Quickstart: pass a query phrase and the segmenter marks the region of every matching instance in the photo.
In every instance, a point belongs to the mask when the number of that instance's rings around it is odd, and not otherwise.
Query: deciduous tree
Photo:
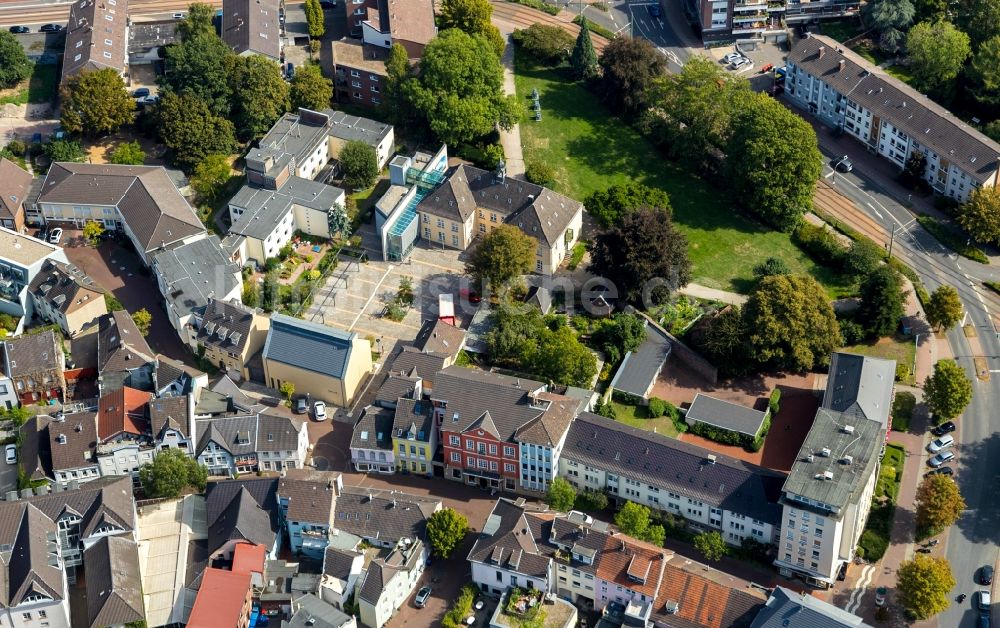
[[[152,322],[152,317],[148,310],[143,308],[130,315],[133,321],[140,332],[144,336],[148,336]]]
[[[557,477],[550,482],[546,497],[546,503],[552,508],[561,512],[566,512],[573,509],[577,495],[575,490],[571,484],[565,479]]]
[[[235,63],[235,54],[216,34],[211,20],[215,10],[207,5],[197,4],[191,6],[187,17],[179,26],[180,39],[165,48],[166,72],[160,80],[160,84],[166,91],[196,96],[205,102],[214,115],[228,117],[232,104],[232,70]]]
[[[713,364],[725,375],[732,376],[744,373],[747,369],[747,328],[740,310],[737,306],[732,306],[719,313],[710,323],[702,340],[701,349]]]
[[[919,485],[915,496],[916,510],[916,522],[919,530],[930,532],[939,531],[954,524],[967,506],[957,484],[950,476],[940,475],[928,475]]]
[[[592,341],[604,354],[606,362],[610,364],[616,364],[626,353],[637,350],[646,338],[646,332],[645,321],[635,314],[617,313],[594,332],[592,336]]]
[[[758,279],[768,276],[790,274],[791,271],[786,262],[779,258],[771,257],[761,263],[755,265],[753,269],[754,276]]]
[[[91,246],[96,246],[99,242],[101,237],[105,232],[103,224],[95,220],[91,220],[86,222],[82,230],[83,236]]]
[[[641,538],[651,523],[650,510],[645,506],[629,501],[627,501],[616,514],[614,519],[616,524],[624,534],[637,538]]]
[[[448,558],[463,540],[469,528],[467,519],[455,510],[445,507],[435,512],[427,519],[426,532],[434,555],[443,558]]]
[[[316,111],[329,107],[333,96],[333,84],[331,80],[324,77],[319,66],[310,64],[304,66],[297,70],[291,81],[290,88],[290,99],[292,109],[296,111],[300,108],[304,108]]]
[[[586,18],[582,18],[579,31],[570,59],[570,63],[574,77],[578,80],[589,81],[597,76],[599,69],[598,58],[591,39],[589,24]]]
[[[139,478],[146,498],[177,498],[183,489],[189,486],[201,492],[205,489],[207,478],[207,468],[188,456],[181,449],[166,449],[157,453],[152,462],[144,465],[139,469]]]
[[[946,86],[951,86],[963,67],[971,52],[969,36],[947,21],[940,20],[935,22],[922,22],[912,27],[907,35],[906,43],[907,55],[910,61],[910,68],[917,87],[923,91],[939,91]]]
[[[971,91],[974,96],[979,102],[990,105],[1000,104],[1000,36],[994,36],[980,44],[973,56],[967,74],[973,83]]]
[[[748,357],[763,366],[796,371],[806,371],[827,362],[832,351],[840,345],[841,337],[838,323],[825,290],[811,277],[796,275],[777,275],[763,278],[752,290],[742,310],[744,327],[747,331]]]
[[[459,29],[449,29],[442,32],[427,45],[420,62],[420,71],[416,79],[406,82],[405,92],[409,101],[426,119],[430,128],[441,141],[453,145],[467,142],[491,132],[496,128],[510,130],[520,118],[524,109],[514,96],[506,96],[503,91],[503,70],[488,41],[482,35],[469,35]]]
[[[926,315],[929,323],[940,330],[951,328],[961,320],[963,313],[963,306],[956,289],[949,285],[941,285],[934,291],[925,307]]]
[[[115,147],[110,153],[110,163],[124,165],[142,165],[145,160],[145,153],[142,149],[138,141],[124,142]]]
[[[412,69],[406,49],[398,43],[393,43],[385,63],[386,75],[382,92],[382,101],[380,109],[387,119],[398,125],[412,121],[412,107],[409,106],[406,93],[406,84],[412,77]]]
[[[963,369],[953,360],[939,360],[935,365],[933,373],[924,383],[924,400],[935,419],[938,423],[956,418],[962,413],[972,399],[973,391],[972,382]]]
[[[135,104],[126,89],[123,79],[116,70],[109,68],[80,72],[70,78],[63,89],[62,95],[63,99],[61,121],[65,130],[71,133],[83,133],[92,135],[114,131],[134,118]]]
[[[599,94],[612,111],[625,116],[632,116],[648,109],[649,100],[647,96],[652,85],[666,73],[666,59],[648,39],[621,37],[612,40],[604,49],[600,57],[601,78],[597,84]]]
[[[197,165],[191,178],[191,185],[202,198],[211,201],[215,200],[232,175],[232,168],[228,155],[218,154],[213,154],[208,156]]]
[[[894,52],[904,41],[906,28],[912,23],[915,13],[915,8],[910,0],[873,0],[865,6],[869,25],[879,34],[879,46],[890,52]]]
[[[858,320],[873,337],[891,336],[896,330],[904,313],[905,294],[900,274],[893,267],[883,266],[873,272],[862,282],[860,290],[860,304],[857,314]]]
[[[86,155],[80,143],[74,140],[64,139],[53,139],[46,143],[43,148],[45,155],[53,162],[81,162],[85,159]]]
[[[668,212],[672,212],[669,197],[665,191],[635,182],[613,185],[604,190],[595,191],[584,202],[587,212],[606,228],[616,223],[622,215],[645,206],[659,209]]]
[[[215,115],[204,101],[193,95],[168,93],[163,96],[157,113],[159,121],[159,132],[164,144],[172,150],[175,163],[189,173],[210,154],[229,154],[234,150],[236,143],[233,124],[228,119]]]
[[[915,554],[913,560],[904,562],[897,568],[897,596],[900,603],[918,619],[926,619],[945,610],[950,604],[949,594],[956,584],[950,565],[946,559],[928,556],[923,554]]]
[[[294,383],[289,381],[285,381],[280,384],[279,388],[279,392],[286,397],[286,402],[291,403],[292,397],[295,393],[296,389]]]
[[[24,49],[13,34],[5,31],[0,31],[0,88],[11,88],[28,77],[32,69],[32,63],[27,57]]]
[[[969,35],[974,49],[976,49],[990,38],[1000,35],[1000,0],[962,0],[958,5],[958,22],[963,31]]]
[[[694,538],[694,546],[707,560],[715,562],[721,560],[721,558],[728,554],[728,547],[721,534],[717,531],[707,531],[697,534]]]
[[[490,22],[494,7],[486,0],[442,0],[439,17],[441,29],[457,28],[471,35],[481,35],[487,39],[499,59],[502,55],[505,47],[505,41],[498,28]]]
[[[808,123],[774,99],[762,94],[754,94],[743,99],[745,103],[731,115],[731,131],[726,150],[726,163],[729,180],[735,196],[749,210],[767,223],[784,231],[791,231],[798,223],[806,208],[811,207],[813,192],[821,171],[822,158],[819,152],[815,131]]]
[[[549,65],[557,65],[568,60],[571,51],[574,45],[574,39],[571,34],[559,27],[542,24],[533,24],[527,28],[515,31],[512,36],[514,42],[522,51],[531,55],[541,63]]]
[[[1000,243],[1000,191],[991,186],[983,186],[973,190],[968,201],[959,208],[957,218],[958,223],[977,241],[985,243]]]
[[[236,57],[232,73],[233,89],[233,121],[243,139],[260,138],[289,107],[289,84],[283,79],[279,66],[268,58],[258,55]]]
[[[850,247],[844,258],[844,271],[855,278],[864,278],[877,270],[887,255],[883,249],[867,238],[862,238],[852,242]]]
[[[373,147],[363,141],[351,140],[344,145],[338,158],[343,170],[343,178],[345,185],[353,189],[366,189],[372,186],[378,178],[379,170],[376,151]]]
[[[503,224],[498,226],[481,239],[480,243],[472,253],[466,265],[466,272],[474,277],[477,282],[484,283],[494,290],[500,290],[511,281],[532,271],[538,242],[513,225]]]
[[[690,279],[691,268],[686,237],[672,224],[669,212],[659,209],[644,207],[621,216],[617,224],[598,234],[590,247],[591,259],[588,271],[605,276],[615,284],[620,295],[633,304],[662,302],[670,293],[687,284]]]

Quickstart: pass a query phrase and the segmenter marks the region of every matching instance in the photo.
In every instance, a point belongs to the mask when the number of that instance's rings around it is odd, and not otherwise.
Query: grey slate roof
[[[325,550],[323,566],[323,574],[338,578],[342,580],[347,580],[354,562],[357,558],[362,556],[361,553],[329,546]]]
[[[686,420],[693,421],[735,432],[752,436],[756,436],[760,430],[767,415],[763,412],[701,393],[697,393],[685,416]]]
[[[646,337],[642,344],[634,351],[628,353],[622,361],[610,385],[614,389],[643,398],[647,396],[670,354],[672,346],[670,341],[659,327],[646,322]]]
[[[246,489],[257,503],[263,506],[269,511],[276,511],[276,492],[279,478],[273,477],[256,478],[233,480],[212,481],[207,484],[206,493],[206,523],[210,526],[214,524],[222,513],[242,490]],[[277,515],[274,519],[277,525]]]
[[[872,628],[862,618],[816,598],[807,593],[799,594],[778,585],[772,592],[764,607],[751,624],[751,628]]]
[[[888,360],[841,352],[835,352],[832,356],[826,390],[822,406],[830,410],[861,418],[868,418],[888,428],[893,396],[896,361]]]
[[[66,27],[65,50],[63,60],[62,83],[78,72],[111,68],[120,73],[125,72],[127,60],[128,32],[128,0],[121,0],[114,5],[96,0],[79,0],[71,5]]]
[[[93,299],[103,298],[104,290],[95,284],[91,278],[84,273],[78,267],[47,259],[43,264],[41,269],[32,280],[29,289],[34,294],[40,299],[45,301],[54,310],[59,311],[65,314],[73,311],[79,306],[87,304]]]
[[[394,405],[401,397],[412,398],[417,386],[420,382],[420,376],[415,374],[411,376],[401,372],[394,372],[389,374],[376,393],[375,402],[381,405]]]
[[[335,472],[306,469],[288,469],[280,480],[277,489],[278,500],[287,500],[287,511],[286,518],[290,520],[320,524],[331,524],[333,517],[333,506],[340,474]]]
[[[27,598],[37,593],[45,595],[55,600],[64,600],[62,570],[58,564],[49,562],[50,549],[56,551],[57,526],[54,521],[31,503],[17,506],[18,522],[13,530],[12,548],[8,560],[6,579],[7,590],[4,601],[6,606],[17,606]]]
[[[210,299],[204,311],[200,316],[202,323],[196,335],[197,342],[204,345],[218,348],[227,352],[241,353],[246,345],[254,319],[254,310],[238,303],[232,303],[218,299]],[[220,337],[220,328],[225,328],[225,338]]]
[[[50,329],[40,333],[29,334],[7,339],[3,344],[7,363],[9,370],[7,374],[11,379],[54,370],[61,370],[60,359],[62,352],[54,332]],[[52,386],[58,386],[58,382],[52,382]],[[37,384],[42,385],[41,380]]]
[[[320,324],[310,322],[275,313],[271,318],[271,326],[263,350],[264,361],[271,360],[339,379],[343,377],[350,360],[356,333],[348,333]]]
[[[14,220],[19,213],[23,217],[23,205],[29,194],[32,184],[32,176],[13,162],[5,158],[0,158],[0,181],[4,181],[4,192],[0,196],[0,219]]]
[[[37,203],[50,203],[105,206],[117,206],[129,229],[144,248],[141,254],[204,232],[204,227],[195,212],[182,196],[164,168],[152,166],[102,165],[62,162],[55,162],[47,173]]]
[[[131,23],[129,29],[129,54],[139,54],[161,46],[166,46],[177,41],[177,27],[180,21],[169,18],[169,20],[137,21]]]
[[[31,480],[38,480],[48,478],[51,467],[48,444],[48,424],[53,420],[51,416],[45,415],[35,415],[27,420],[19,429],[20,434],[19,465]]]
[[[211,556],[230,540],[245,541],[270,548],[274,545],[277,529],[274,525],[276,518],[272,513],[277,507],[272,505],[268,510],[264,510],[245,487],[240,487],[239,491],[208,527],[208,551]]]
[[[435,374],[446,367],[448,360],[448,355],[441,353],[426,353],[414,347],[404,346],[402,351],[395,357],[391,365],[391,372],[398,373],[402,372],[412,376],[414,374],[428,382],[428,386],[432,387]]]
[[[464,344],[465,336],[465,330],[440,319],[432,319],[423,323],[412,344],[414,348],[427,353],[437,353],[454,357],[458,354]]]
[[[377,449],[392,450],[392,429],[396,410],[370,406],[365,408],[354,427],[350,444],[351,448]]]
[[[784,494],[799,496],[833,507],[835,511],[829,515],[835,519],[842,516],[846,506],[857,499],[878,462],[886,431],[885,427],[876,421],[831,411],[822,407],[817,410],[816,416],[783,487]],[[851,457],[850,464],[845,463],[847,455]],[[813,461],[807,460],[811,453]]]
[[[550,310],[552,306],[552,299],[550,290],[543,286],[532,286],[529,290],[524,302],[536,307],[540,310],[542,314],[547,314]]]
[[[88,617],[92,628],[122,625],[145,619],[140,578],[137,544],[127,536],[104,536],[84,552],[86,580]]]
[[[293,451],[298,449],[298,438],[305,425],[301,419],[284,416],[261,414],[258,416],[257,431],[257,451]]]
[[[175,249],[163,251],[154,256],[153,265],[167,289],[167,293],[165,297],[167,306],[173,308],[179,317],[183,317],[200,308],[204,308],[212,297],[224,297],[234,291],[240,285],[237,276],[240,267],[231,263],[223,252],[218,237],[213,235],[181,246]]]
[[[52,471],[65,471],[98,465],[94,455],[96,449],[98,436],[96,415],[93,411],[64,415],[64,421],[50,423],[48,429],[48,437]],[[64,439],[65,443],[60,442]]]
[[[259,437],[258,418],[257,414],[236,416],[222,416],[196,420],[196,430],[199,437],[196,452],[198,456],[208,446],[209,442],[214,442],[234,456],[247,455],[254,453],[257,449]]]
[[[154,354],[131,318],[126,311],[121,310],[109,313],[99,319],[98,342],[98,360],[97,367],[100,372],[121,372],[140,368],[144,365],[154,361]]]
[[[226,44],[238,55],[247,52],[263,55],[277,61],[280,56],[281,46],[280,41],[279,0],[224,0],[222,10],[222,37]]]
[[[425,197],[417,206],[418,211],[463,222],[479,208],[495,211],[504,216],[503,221],[516,226],[524,232],[551,247],[556,243],[577,213],[583,209],[581,203],[543,187],[524,181],[507,178],[503,183],[495,178],[494,173],[465,164],[452,168],[446,181]]]
[[[344,190],[327,184],[291,175],[278,190],[269,189],[250,184],[243,186],[229,202],[230,206],[240,208],[243,212],[230,229],[230,233],[261,239],[265,239],[273,232],[281,218],[295,205],[326,212],[344,201]]]
[[[362,538],[373,538],[394,543],[403,538],[419,539],[424,538],[427,518],[440,506],[441,502],[435,498],[419,496],[395,491],[369,490],[359,487],[345,487],[335,502],[335,516],[334,526],[338,529]]]
[[[190,423],[189,406],[189,398],[187,394],[182,396],[157,398],[149,401],[149,411],[152,435],[156,438],[161,437],[164,430],[169,427],[188,437]]]
[[[711,452],[695,445],[633,427],[590,413],[582,413],[574,420],[567,435],[562,455],[565,459],[578,461],[665,489],[696,497],[707,503],[775,525],[779,523],[782,509],[778,502],[784,475],[746,462]],[[708,455],[715,455],[715,463],[710,462]]]
[[[468,555],[468,560],[516,569],[518,573],[541,578],[547,578],[551,556],[543,554],[544,550],[541,546],[544,542],[540,519],[526,516],[525,509],[506,499],[499,499]]]
[[[282,622],[282,628],[339,628],[353,623],[355,620],[310,592],[297,598],[293,601],[292,608],[295,609],[291,619]]]
[[[1000,154],[1000,145],[956,117],[946,109],[830,38],[812,35],[798,41],[790,50],[787,61],[822,80],[836,90],[906,133],[909,137],[932,150],[982,183],[995,175]],[[840,62],[844,61],[844,68],[840,69]]]

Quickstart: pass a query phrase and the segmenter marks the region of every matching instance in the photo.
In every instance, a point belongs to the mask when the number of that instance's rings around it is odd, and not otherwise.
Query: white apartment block
[[[1000,145],[990,139],[917,91],[886,73],[831,39],[820,36],[811,36],[797,41],[789,55],[785,82],[786,94],[791,102],[807,110],[825,124],[844,131],[861,142],[868,150],[892,162],[902,171],[911,155],[920,152],[926,157],[925,179],[936,192],[960,202],[967,201],[974,188],[997,185]]]

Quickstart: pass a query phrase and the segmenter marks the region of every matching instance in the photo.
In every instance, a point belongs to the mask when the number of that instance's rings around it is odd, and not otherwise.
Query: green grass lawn
[[[819,28],[821,33],[834,39],[839,42],[843,42],[857,35],[861,32],[861,24],[857,17],[838,20],[821,23]]]
[[[649,417],[646,406],[624,404],[614,401],[610,401],[615,413],[615,420],[636,428],[651,431],[674,438],[679,435],[671,419],[667,416],[654,419]]]
[[[744,293],[752,286],[752,266],[771,257],[783,258],[793,272],[810,274],[826,286],[833,297],[851,293],[854,287],[843,284],[837,273],[817,265],[792,243],[788,235],[770,230],[740,215],[723,194],[664,158],[654,145],[608,111],[592,93],[553,70],[537,66],[523,54],[515,57],[517,90],[527,106],[532,88],[539,90],[543,120],[538,123],[526,116],[520,126],[526,160],[539,159],[553,166],[556,171],[554,189],[582,201],[591,193],[612,185],[635,181],[664,189],[670,196],[676,223],[688,238],[693,266],[692,282],[716,288]]]
[[[55,95],[55,89],[58,77],[56,70],[57,65],[50,65],[34,64],[31,76],[19,85],[0,97],[0,105],[9,104],[20,105],[30,103],[43,103],[51,101]]]
[[[896,336],[891,338],[883,338],[875,343],[861,344],[843,348],[843,351],[879,358],[895,360],[897,365],[905,365],[907,376],[900,381],[904,384],[913,385],[914,380],[912,371],[916,350],[914,339],[901,336]]]
[[[908,431],[916,403],[916,399],[913,393],[905,391],[900,391],[895,394],[892,411],[892,428],[897,431]]]

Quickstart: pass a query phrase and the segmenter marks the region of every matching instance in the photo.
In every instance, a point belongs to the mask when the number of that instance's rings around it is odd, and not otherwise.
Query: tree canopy
[[[652,523],[649,508],[628,500],[615,515],[615,522],[624,534],[642,540],[661,546],[665,538],[665,531],[662,525]]]
[[[505,41],[498,28],[490,22],[494,7],[487,0],[442,0],[439,15],[439,29],[457,28],[471,35],[481,35],[488,40],[498,58],[502,56],[505,46]]]
[[[568,60],[570,52],[574,46],[574,37],[561,27],[536,23],[527,28],[515,31],[512,36],[513,41],[522,51],[526,52],[542,63],[550,65],[556,65]]]
[[[891,266],[882,266],[873,272],[862,282],[860,290],[860,305],[857,315],[859,321],[872,336],[879,337],[892,335],[899,326],[904,310],[905,293],[903,287],[901,275]]]
[[[435,512],[428,518],[426,526],[426,533],[434,555],[443,558],[448,558],[462,542],[469,528],[467,519],[461,514],[451,508],[445,507]]]
[[[687,239],[673,224],[666,210],[644,207],[622,215],[616,224],[598,234],[590,246],[591,260],[588,271],[605,277],[615,284],[621,296],[633,304],[661,302],[670,294],[690,282],[691,270]]]
[[[321,38],[325,33],[325,15],[320,0],[305,0],[304,5],[304,11],[306,16],[308,33],[311,38]]]
[[[963,31],[969,35],[973,48],[976,49],[985,42],[993,37],[1000,36],[1000,0],[965,0],[958,3],[961,9],[958,13],[959,17],[959,24]]]
[[[23,48],[14,35],[6,31],[0,31],[0,88],[11,88],[28,77],[32,69],[32,65]]]
[[[915,617],[921,620],[926,619],[947,609],[950,604],[950,591],[957,585],[947,559],[916,553],[913,560],[904,562],[897,568],[897,596],[900,603]]]
[[[183,489],[189,486],[199,491],[204,491],[207,480],[207,468],[188,456],[181,449],[166,449],[157,453],[152,462],[144,465],[139,469],[139,478],[146,498],[177,498]]]
[[[375,149],[367,143],[357,140],[351,140],[344,145],[338,158],[343,170],[343,178],[345,185],[353,189],[366,189],[372,186],[379,176],[378,158]]]
[[[581,19],[580,30],[576,39],[570,59],[570,64],[574,77],[578,80],[588,81],[594,79],[598,74],[599,69],[598,58],[592,42],[588,20],[585,17]]]
[[[233,120],[242,139],[253,139],[262,137],[287,110],[289,103],[289,85],[282,77],[280,67],[270,59],[260,55],[235,57],[232,73],[233,97]]]
[[[187,17],[178,26],[179,40],[167,46],[165,52],[166,73],[160,79],[161,88],[175,93],[193,95],[204,101],[214,115],[228,117],[232,103],[232,72],[236,57],[233,51],[216,35],[212,20],[214,9],[207,5],[193,4],[189,10]]]
[[[135,103],[127,91],[123,79],[115,69],[105,68],[99,70],[83,71],[71,77],[64,87],[61,121],[63,128],[70,133],[84,133],[90,135],[112,132],[134,119]]]
[[[426,119],[431,129],[440,140],[452,146],[467,142],[491,132],[497,127],[509,131],[523,114],[523,108],[514,96],[504,96],[502,66],[488,41],[482,35],[470,35],[458,29],[449,29],[442,32],[427,45],[420,60],[420,71],[416,78],[406,82],[406,97]]]
[[[971,92],[979,102],[990,105],[1000,104],[1000,36],[994,36],[982,43],[975,51],[968,69],[967,73],[973,84]]]
[[[958,209],[957,218],[958,223],[978,242],[989,243],[1000,243],[1000,191],[991,186],[983,186],[973,190],[968,201]]]
[[[412,69],[408,54],[405,48],[398,43],[394,43],[385,62],[386,74],[382,91],[382,101],[380,105],[381,112],[389,120],[398,125],[410,122],[413,115],[412,109],[407,99],[406,84],[412,77]]]
[[[164,144],[173,151],[174,162],[187,172],[192,172],[197,165],[210,154],[229,154],[235,149],[236,143],[233,122],[223,117],[214,115],[206,102],[195,96],[187,94],[179,95],[167,92],[162,98],[157,114],[159,118],[159,132]]]
[[[290,94],[291,108],[297,111],[300,107],[312,110],[319,110],[329,107],[333,96],[333,84],[331,80],[323,76],[319,66],[310,64],[297,69],[291,81],[290,88]]]
[[[947,21],[940,20],[933,22],[922,22],[912,27],[907,34],[906,43],[907,55],[910,61],[910,70],[918,88],[922,91],[940,91],[945,85],[950,86],[962,70],[966,60],[971,53],[969,36]]]
[[[966,506],[958,486],[952,477],[938,474],[925,477],[918,487],[915,498],[916,510],[916,521],[918,530],[934,533],[952,525],[958,520]]]
[[[748,371],[748,359],[747,328],[743,314],[739,308],[734,305],[723,310],[711,320],[700,342],[699,348],[719,370],[723,375],[732,376],[742,374]]]
[[[852,242],[850,247],[844,258],[844,271],[853,277],[860,278],[866,277],[877,270],[886,256],[885,251],[872,241],[866,238],[862,238]]]
[[[43,150],[46,156],[53,162],[81,162],[85,159],[86,155],[81,144],[77,141],[63,138],[65,139],[53,139],[49,141],[44,145]]]
[[[939,422],[953,419],[960,415],[971,401],[973,393],[972,382],[958,363],[951,359],[938,361],[935,365],[933,373],[924,383],[924,400],[935,419]]]
[[[747,334],[748,356],[761,365],[786,370],[805,371],[827,362],[832,351],[839,346],[841,341],[839,325],[824,289],[812,277],[796,275],[776,275],[761,279],[752,290],[743,308],[743,321]]]
[[[555,510],[562,512],[566,512],[573,509],[577,495],[575,490],[571,484],[563,478],[555,477],[549,484],[546,499],[546,503]]]
[[[228,156],[223,154],[212,154],[207,156],[196,165],[191,181],[192,186],[201,198],[211,201],[215,200],[232,175],[232,168]]]
[[[110,163],[114,164],[129,165],[142,165],[145,160],[145,153],[142,149],[138,141],[133,141],[129,142],[123,142],[110,151],[109,158]]]
[[[537,241],[512,224],[501,224],[484,236],[473,251],[466,264],[466,273],[472,275],[478,283],[485,284],[494,290],[501,290],[511,281],[533,270],[536,257]]]
[[[616,364],[626,353],[637,350],[646,338],[645,320],[634,314],[618,312],[611,319],[607,319],[592,333],[592,340],[604,355],[607,363]]]
[[[905,39],[905,31],[912,22],[915,15],[915,9],[911,0],[872,0],[865,5],[869,25],[879,34],[879,46],[890,52],[895,52]]]
[[[649,103],[648,94],[651,86],[665,74],[667,66],[666,59],[648,39],[622,37],[611,40],[601,54],[599,61],[602,76],[597,84],[599,94],[612,111],[625,116],[632,116],[646,110]]]
[[[671,212],[671,207],[668,195],[665,191],[635,182],[613,185],[605,189],[593,192],[584,202],[587,212],[599,222],[602,227],[608,228],[617,222],[622,215],[645,206]]]
[[[712,531],[707,531],[697,534],[694,539],[694,547],[709,561],[718,561],[728,553],[728,546],[720,533],[714,530]]]
[[[948,329],[954,326],[961,320],[963,313],[963,306],[956,289],[949,285],[940,285],[931,295],[929,300],[925,305],[925,311],[929,324],[938,329]]]

